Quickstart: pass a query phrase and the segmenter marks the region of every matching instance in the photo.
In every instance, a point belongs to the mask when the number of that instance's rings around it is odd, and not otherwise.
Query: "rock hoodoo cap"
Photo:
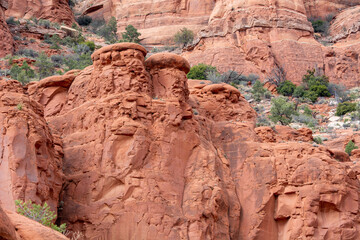
[[[95,51],[91,56],[93,61],[100,59],[100,55],[104,53],[106,53],[114,51],[121,51],[129,49],[134,49],[139,51],[143,53],[144,56],[146,56],[147,52],[147,50],[142,46],[138,44],[134,43],[130,43],[126,42],[127,43],[119,43],[103,47]]]
[[[151,56],[145,61],[145,65],[148,69],[157,68],[176,68],[187,73],[190,71],[190,65],[186,59],[176,54],[172,53],[166,53],[168,52],[164,53],[158,53]]]

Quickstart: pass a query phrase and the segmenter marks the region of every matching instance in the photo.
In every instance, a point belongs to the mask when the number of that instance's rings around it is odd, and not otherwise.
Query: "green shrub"
[[[64,57],[64,62],[67,67],[66,70],[67,71],[74,69],[83,69],[88,66],[92,65],[92,61],[90,52],[85,54],[80,55],[76,54],[68,55]]]
[[[77,23],[81,26],[86,26],[90,25],[91,21],[92,23],[92,18],[90,16],[84,15],[82,15],[76,19]]]
[[[327,87],[329,83],[328,78],[324,75],[320,76],[316,76],[315,73],[315,69],[313,70],[308,70],[306,75],[304,75],[302,80],[305,88],[307,90],[311,89],[312,86],[319,85],[323,85]]]
[[[323,97],[330,97],[331,95],[331,94],[328,90],[327,86],[323,85],[312,85],[310,89],[310,91],[311,91],[315,92],[318,96]]]
[[[348,153],[349,157],[351,154],[351,153],[354,149],[358,149],[358,148],[352,140],[350,141],[349,141],[345,148],[345,152]]]
[[[356,111],[356,103],[347,102],[343,102],[343,103],[338,104],[336,111],[336,116],[342,116],[346,114],[347,113]]]
[[[40,79],[53,75],[55,71],[55,68],[53,63],[47,56],[43,51],[41,54],[40,52],[39,58],[37,58],[35,65],[36,66],[38,67],[39,79]]]
[[[122,34],[122,42],[129,42],[140,43],[140,41],[139,36],[141,35],[133,25],[126,25],[128,26],[124,29],[127,30],[123,33]]]
[[[92,41],[86,41],[85,44],[86,45],[89,47],[92,52],[95,50],[95,46],[96,47],[94,42]]]
[[[38,52],[35,51],[31,49],[21,49],[17,51],[16,54],[17,55],[21,55],[31,58],[35,58],[39,56]]]
[[[255,100],[255,101],[259,102],[264,98],[266,93],[268,90],[263,87],[263,83],[261,83],[258,79],[253,86],[252,89],[251,93],[252,93]]]
[[[278,93],[283,95],[286,96],[292,96],[292,95],[296,88],[296,85],[294,84],[290,81],[286,80],[286,81],[280,83],[278,87],[277,88]]]
[[[38,22],[39,27],[40,26],[44,26],[42,27],[49,29],[51,26],[51,24],[49,20],[44,19],[40,19]]]
[[[51,211],[49,206],[45,202],[42,206],[34,203],[30,200],[26,202],[24,202],[20,200],[16,200],[15,203],[17,207],[17,213],[36,221],[40,223],[45,226],[49,227],[59,232],[64,234],[66,230],[66,225],[65,223],[58,226],[57,225],[53,223],[56,219],[57,215],[52,211]]]
[[[190,30],[186,28],[183,28],[177,32],[174,37],[174,39],[175,43],[182,47],[184,47],[189,44],[193,42],[194,38],[194,33]]]
[[[288,101],[288,99],[284,97],[280,97],[272,99],[272,106],[270,111],[270,115],[269,117],[275,124],[279,122],[283,125],[289,125],[292,121],[292,116],[297,114],[296,110],[295,112],[295,107],[293,103]]]
[[[313,138],[314,142],[318,144],[322,144],[323,142],[321,137],[319,136]]]
[[[318,98],[318,94],[316,92],[310,91],[305,91],[303,97],[304,98],[309,100],[314,103],[316,102]]]
[[[211,72],[217,72],[217,71],[216,67],[210,65],[206,65],[206,64],[201,63],[192,67],[187,75],[188,80],[189,79],[206,80],[207,80],[207,74]]]
[[[328,88],[329,92],[339,101],[337,102],[343,102],[352,100],[349,92],[345,86],[343,85],[331,83],[329,83]]]
[[[14,17],[10,17],[6,19],[6,23],[9,25],[19,25],[20,23],[17,19],[16,21]]]
[[[298,98],[299,98],[303,97],[305,92],[305,88],[302,86],[297,86],[294,91],[292,96]]]
[[[305,115],[312,116],[313,112],[306,104],[303,108],[304,112]]]

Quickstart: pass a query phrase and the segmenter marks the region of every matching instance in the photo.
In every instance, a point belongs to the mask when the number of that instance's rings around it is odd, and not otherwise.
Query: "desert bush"
[[[270,83],[277,85],[275,86],[279,86],[282,82],[286,81],[286,72],[283,67],[275,66],[277,67],[273,68],[271,74],[267,77],[267,81],[272,82]]]
[[[319,136],[313,138],[314,142],[318,144],[322,144],[323,142],[321,137]]]
[[[341,103],[344,102],[352,100],[349,92],[345,86],[343,85],[331,83],[328,84],[328,89],[331,95],[335,96],[336,100]]]
[[[25,56],[31,58],[37,58],[39,56],[38,52],[35,51],[31,49],[21,49],[17,51],[15,55],[20,55]]]
[[[259,102],[263,99],[265,98],[266,91],[267,92],[269,91],[263,87],[263,83],[261,83],[258,79],[253,86],[252,89],[251,94],[252,92],[253,97],[255,100],[255,101]]]
[[[91,52],[91,49],[85,44],[80,44],[78,45],[73,48],[74,52],[78,54],[79,55],[86,54]]]
[[[94,42],[92,41],[85,41],[85,45],[87,45],[92,52],[94,51],[96,47]]]
[[[317,93],[313,91],[305,91],[303,97],[304,98],[309,100],[313,103],[315,103],[317,101],[318,97],[319,97]]]
[[[65,233],[66,229],[66,225],[65,223],[58,226],[57,225],[53,223],[56,219],[56,214],[52,211],[51,211],[49,206],[45,202],[42,206],[34,203],[30,200],[26,202],[24,202],[20,200],[15,200],[15,204],[17,208],[17,213],[36,221],[40,223],[45,226],[49,227],[61,233]]]
[[[51,60],[54,64],[54,67],[58,68],[62,67],[61,66],[64,62],[64,56],[60,55],[53,55],[51,56]]]
[[[44,52],[42,52],[37,59],[35,65],[36,66],[38,67],[39,79],[40,79],[53,75],[55,71],[55,68],[53,63],[47,56]]]
[[[92,65],[91,52],[84,54],[81,55],[75,54],[68,55],[64,57],[64,62],[67,67],[66,70],[67,71],[74,69],[83,69],[88,66]]]
[[[187,75],[187,78],[192,79],[203,80],[207,80],[207,74],[209,74],[211,72],[216,72],[217,74],[217,70],[216,67],[210,65],[206,65],[206,64],[201,63],[192,67]]]
[[[33,69],[30,68],[30,67],[25,60],[20,68],[17,64],[14,64],[10,70],[10,75],[12,79],[16,79],[17,80],[24,85],[30,82],[30,78],[31,79],[35,77],[35,73]]]
[[[316,93],[319,97],[330,97],[331,95],[331,94],[328,90],[327,86],[323,85],[313,85],[312,87],[311,85],[310,91],[312,91]]]
[[[51,24],[49,20],[44,19],[40,19],[38,22],[38,25],[48,29],[51,27]]]
[[[288,101],[288,99],[284,97],[279,97],[277,98],[273,98],[272,100],[272,104],[269,117],[271,121],[273,121],[275,124],[279,122],[283,125],[289,125],[292,121],[293,116],[296,115],[295,107],[293,103]]]
[[[141,39],[140,41],[139,36],[141,35],[133,25],[127,25],[126,29],[125,27],[125,32],[122,33],[122,37],[121,42],[129,42],[140,43]]]
[[[352,141],[353,140],[349,141],[347,145],[345,147],[345,152],[350,156],[352,151],[355,149],[358,149],[358,145],[357,147],[354,142]]]
[[[356,103],[347,102],[343,102],[343,103],[338,104],[336,111],[336,116],[342,116],[346,114],[347,113],[356,111]]]
[[[271,126],[271,124],[268,118],[264,115],[261,115],[257,117],[256,123],[256,127],[267,126]]]
[[[20,23],[17,19],[16,21],[14,17],[10,17],[6,19],[6,23],[9,25],[19,25]]]
[[[311,128],[312,128],[319,124],[318,123],[316,119],[314,119],[311,115],[303,114],[296,114],[292,115],[292,121],[294,122],[306,124],[307,126]]]
[[[93,19],[89,26],[90,30],[91,31],[96,34],[100,35],[98,31],[106,25],[106,23],[104,19]]]
[[[90,16],[84,15],[82,15],[76,19],[77,23],[81,26],[86,26],[90,25],[91,21],[92,23],[92,18]]]
[[[188,46],[187,45],[192,43],[194,39],[194,33],[190,30],[186,28],[183,28],[177,32],[174,37],[174,39],[175,43],[182,47]]]
[[[292,81],[287,80],[282,82],[281,82],[277,88],[277,92],[285,96],[292,96],[292,95],[294,92],[296,88],[296,85],[291,82]]]

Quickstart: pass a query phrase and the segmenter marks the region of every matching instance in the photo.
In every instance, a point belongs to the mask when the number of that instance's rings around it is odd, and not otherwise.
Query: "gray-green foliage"
[[[266,97],[268,90],[263,87],[263,83],[261,83],[258,79],[253,86],[251,93],[252,93],[255,100],[255,101],[259,102]],[[271,97],[271,94],[270,95]]]
[[[174,39],[175,43],[182,47],[184,47],[189,44],[194,40],[194,33],[190,30],[186,28],[183,28],[177,32],[174,37]]]
[[[41,52],[35,64],[38,68],[39,79],[40,79],[53,75],[55,71],[55,68],[53,63],[47,56],[43,51],[42,54]]]
[[[125,27],[125,32],[122,33],[122,37],[121,42],[129,42],[140,43],[141,39],[140,41],[139,36],[141,35],[133,25],[127,25],[126,29]]]
[[[287,98],[283,97],[279,97],[277,98],[273,98],[272,101],[272,106],[270,111],[270,115],[269,117],[275,124],[279,122],[283,125],[289,125],[292,121],[293,115],[297,114],[294,103],[290,102]]]
[[[15,202],[17,209],[17,213],[18,213],[29,218],[38,222],[44,225],[62,233],[65,233],[66,229],[66,225],[65,223],[58,226],[57,225],[53,223],[56,219],[57,215],[52,211],[51,211],[49,206],[45,202],[42,206],[34,203],[33,204],[31,200],[24,202],[20,200],[16,200]]]

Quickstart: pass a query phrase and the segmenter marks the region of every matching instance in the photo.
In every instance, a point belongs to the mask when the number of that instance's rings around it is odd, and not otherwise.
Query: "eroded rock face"
[[[29,19],[33,17],[41,19],[47,19],[53,22],[62,23],[69,25],[74,21],[74,17],[67,0],[34,0],[36,1],[30,0],[9,0],[9,7],[6,13],[6,17],[12,17]]]
[[[355,6],[360,4],[360,0],[304,0],[304,2],[306,10],[308,16],[319,17],[325,18],[331,14],[334,15],[340,11],[347,8]]]
[[[3,57],[13,52],[14,45],[12,36],[5,20],[5,11],[8,7],[8,3],[7,0],[1,0],[0,3],[0,57]]]
[[[20,83],[16,81],[10,81],[0,80],[0,169],[0,200],[4,209],[15,210],[15,205],[14,201],[18,199],[25,200],[30,199],[39,204],[46,202],[51,206],[52,210],[57,210],[60,191],[62,187],[62,154],[60,140],[53,137],[50,133],[47,123],[43,117],[43,109],[40,104],[32,100],[26,95],[24,90]]]
[[[122,33],[127,25],[131,24],[141,32],[141,38],[145,38],[142,43],[153,45],[162,44],[167,45],[173,41],[173,37],[177,31],[184,27],[197,32],[202,28],[207,25],[209,18],[214,6],[215,2],[214,0],[164,0],[156,1],[148,0],[144,1],[132,0],[121,1],[117,0],[112,0],[112,11],[111,11],[118,21],[118,28]]]
[[[145,49],[138,45],[121,43],[102,48],[93,54],[94,65],[80,72],[71,72],[65,75],[46,79],[29,86],[29,94],[44,105],[44,112],[53,134],[59,134],[62,138],[65,181],[61,199],[64,203],[64,209],[59,214],[61,220],[67,222],[71,230],[81,230],[87,238],[116,239],[314,239],[355,239],[359,238],[358,175],[360,171],[352,170],[349,162],[336,161],[342,153],[312,144],[312,132],[308,129],[293,130],[287,127],[265,128],[255,128],[256,114],[237,89],[225,84],[208,85],[200,81],[187,81],[186,76],[190,66],[185,59],[170,53],[153,55],[144,62]]]
[[[356,86],[360,83],[359,74],[359,41],[354,34],[353,41],[340,42],[330,47],[325,47],[314,39],[312,26],[307,20],[307,6],[303,0],[293,1],[272,1],[265,3],[261,1],[230,1],[224,0],[217,2],[210,18],[209,25],[199,33],[196,45],[182,54],[192,65],[200,63],[210,64],[217,67],[222,72],[233,70],[246,74],[255,73],[263,79],[271,75],[274,69],[283,68],[287,74],[287,78],[295,83],[300,84],[302,80],[302,76],[306,74],[307,70],[316,68],[322,70],[329,78],[330,82],[340,83],[350,87]],[[345,18],[350,20],[354,14],[347,14]]]
[[[59,217],[69,223],[71,228],[83,231],[87,238],[99,237],[106,239],[172,239],[213,237],[219,239],[227,239],[238,235],[240,210],[240,204],[236,197],[234,185],[225,157],[211,144],[211,130],[203,127],[209,124],[206,119],[196,121],[188,101],[189,95],[185,76],[190,67],[185,60],[177,56],[169,55],[154,56],[147,60],[146,66],[150,68],[150,74],[145,70],[144,59],[145,51],[141,46],[132,44],[119,44],[98,50],[93,55],[94,65],[79,73],[68,88],[64,106],[60,111],[53,114],[45,113],[52,129],[62,135],[64,154],[64,172],[66,179],[63,195],[64,209]],[[240,111],[239,100],[223,89],[216,96],[222,96],[224,103]],[[163,86],[168,86],[171,94],[163,91]],[[244,103],[254,117],[255,113]],[[51,98],[57,98],[55,93]],[[43,93],[48,91],[42,88]]]

